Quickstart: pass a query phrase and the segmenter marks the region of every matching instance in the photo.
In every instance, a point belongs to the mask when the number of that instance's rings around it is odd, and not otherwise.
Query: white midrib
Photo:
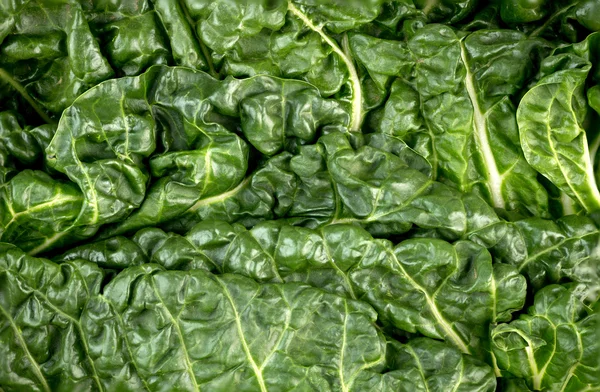
[[[215,196],[200,200],[193,205],[188,211],[193,212],[204,206],[210,205],[216,203],[223,201],[239,192],[241,189],[251,181],[252,177],[247,177],[234,188],[224,193]]]
[[[541,382],[544,374],[540,374],[535,359],[532,347],[528,341],[528,346],[525,348],[529,364],[532,370],[533,378],[532,377],[533,382],[533,386],[534,390],[541,390]]]
[[[564,191],[560,191],[560,200],[563,210],[563,215],[572,215],[576,213],[574,200],[566,193]]]
[[[114,315],[120,328],[124,331],[123,335],[123,339],[128,354],[131,360],[131,363],[143,384],[146,391],[152,391],[148,385],[147,381],[140,371],[134,355],[131,348],[130,338],[127,335],[125,324],[121,314],[119,314],[114,304],[105,298],[102,298],[105,302],[110,308]]]
[[[600,204],[600,191],[596,183],[594,170],[590,155],[589,148],[584,148],[584,156],[583,160],[585,164],[586,168],[586,177],[589,183],[589,186],[593,195],[594,201],[596,204]],[[593,210],[597,207],[595,206],[589,209]],[[587,147],[587,143],[583,142],[585,143],[584,147]],[[587,140],[587,138],[584,139]]]
[[[471,354],[467,346],[439,312],[435,304],[431,298],[423,291],[423,293],[433,315],[436,320],[453,342],[455,344],[456,344],[461,351],[466,354]]]
[[[309,28],[319,34],[322,38],[342,60],[348,69],[353,94],[351,103],[352,107],[352,113],[351,117],[350,130],[359,133],[363,117],[362,110],[362,89],[359,75],[353,62],[331,37],[324,33],[322,26],[315,25],[305,14],[289,1],[288,4],[288,10],[297,17]]]
[[[587,144],[587,138],[584,134],[583,139],[583,158],[582,160],[585,166],[586,182],[593,196],[593,201],[596,205],[600,205],[600,192],[595,180],[595,174],[593,170],[593,165],[591,161],[589,148]],[[550,143],[555,160],[559,163],[559,167],[562,174],[571,191],[576,197],[579,203],[588,211],[597,208],[596,206],[590,207],[590,204],[586,202],[585,198],[582,198],[576,190],[570,180],[570,175],[565,172],[558,156],[558,153],[551,136],[552,129],[549,125],[547,128],[547,136]],[[574,113],[572,117],[576,117]]]
[[[595,158],[600,148],[600,134],[598,135],[597,135],[589,146],[589,150],[590,158]]]
[[[465,86],[473,108],[473,120],[475,135],[475,140],[479,151],[482,155],[488,178],[491,196],[494,207],[499,208],[505,208],[505,201],[502,195],[502,176],[499,172],[490,144],[487,132],[487,127],[485,115],[479,104],[472,74],[469,68],[466,55],[466,49],[463,41],[460,41],[461,57],[465,70]]]
[[[532,374],[532,378],[534,390],[540,390],[541,383],[541,379],[537,364],[534,353],[532,347],[532,343],[528,337],[528,336],[524,335],[523,332],[517,329],[510,329],[504,332],[514,333],[518,334],[527,344],[527,347],[525,347],[525,351],[529,365]]]
[[[89,189],[92,195],[93,200],[91,202],[93,210],[92,222],[97,222],[99,217],[99,212],[98,197],[97,192],[95,189],[95,184],[92,182],[88,172],[84,168],[84,166],[81,161],[77,158],[75,158],[76,164],[80,169],[85,178],[88,185],[89,185]],[[75,143],[76,139],[71,131],[71,136],[72,138],[71,143],[71,147],[72,151],[76,151]],[[84,205],[80,212],[80,218],[83,214],[86,209]],[[87,192],[84,191],[85,196],[87,202]]]
[[[352,299],[357,299],[357,297],[352,286],[352,284],[347,274],[339,268],[330,251],[329,247],[325,241],[324,251],[325,251],[329,263],[342,278],[343,278],[349,293]],[[363,254],[363,256],[371,249],[371,243]],[[321,229],[321,235],[325,240],[325,233]]]
[[[342,343],[338,368],[339,375],[342,392],[348,392],[348,387],[345,383],[343,369],[344,371],[344,362],[345,352],[347,341],[347,330],[348,310],[348,306],[347,301],[344,301],[345,310],[343,326]]]
[[[55,233],[54,235],[48,238],[42,243],[33,249],[27,252],[28,255],[33,256],[47,249],[51,246],[56,242],[70,233],[72,226],[63,231]]]
[[[212,151],[210,147],[209,147],[206,152],[204,156],[204,167],[206,171],[206,175],[204,181],[202,192],[204,194],[211,180],[211,169],[214,167],[211,165]]]
[[[459,377],[455,384],[454,389],[453,387],[452,392],[457,392],[461,386],[464,375],[465,365],[465,360],[462,360],[460,363],[460,372]]]
[[[410,275],[406,272],[394,253],[390,252],[391,256],[402,273],[412,286],[421,292],[425,298],[432,315],[447,335],[458,348],[465,354],[472,354],[468,348],[468,347],[462,339],[452,328],[439,311],[432,299],[428,294],[426,290],[410,277]]]
[[[421,10],[426,16],[430,13],[433,8],[438,2],[437,0],[427,0],[424,6]]]
[[[497,359],[493,351],[490,352],[491,357],[492,365],[494,372],[497,378],[502,377],[502,374],[500,369],[498,366]]]
[[[221,280],[217,278],[217,282],[222,288],[225,295],[228,300],[233,311],[237,330],[240,341],[245,354],[256,376],[261,392],[268,392],[261,370],[252,356],[244,335],[239,314],[236,307],[232,297],[228,289]]]
[[[563,384],[559,392],[564,392],[567,387],[569,384],[570,379],[574,376],[575,371],[577,368],[581,363],[583,355],[583,345],[580,334],[576,333],[578,344],[578,349],[580,353],[578,360],[569,368],[569,371],[563,382]],[[592,388],[589,387],[589,386],[587,388],[582,391],[585,391]]]
[[[4,226],[7,227],[13,223],[21,216],[47,208],[51,208],[63,204],[67,204],[73,202],[81,201],[81,199],[73,197],[60,197],[50,201],[42,203],[23,211],[14,214],[9,222]]]

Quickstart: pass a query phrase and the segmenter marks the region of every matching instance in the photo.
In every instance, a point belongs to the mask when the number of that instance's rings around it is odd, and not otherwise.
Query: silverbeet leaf
[[[234,385],[245,390],[277,390],[294,385],[301,389],[349,389],[358,376],[383,363],[385,351],[384,341],[373,324],[375,314],[368,306],[301,285],[262,285],[236,275],[215,276],[199,270],[188,272],[165,271],[152,265],[131,268],[122,272],[103,287],[104,272],[93,264],[75,261],[60,265],[26,256],[14,246],[2,245],[2,278],[3,282],[1,310],[2,352],[16,359],[3,362],[0,378],[4,387],[47,391],[68,388],[81,388],[89,390],[152,390],[170,388],[181,390],[230,390]],[[58,352],[51,349],[56,343],[62,347]]]
[[[296,151],[304,144],[314,141],[317,131],[322,127],[343,131],[348,121],[348,115],[344,105],[335,100],[321,99],[313,87],[303,82],[260,76],[247,79],[227,79],[221,83],[204,74],[196,74],[205,80],[207,84],[195,83],[199,100],[196,108],[181,107],[184,103],[172,98],[172,90],[190,82],[185,75],[192,71],[174,70],[174,76],[181,79],[166,83],[164,91],[156,89],[157,100],[154,112],[167,131],[162,136],[163,146],[168,149],[180,149],[179,145],[196,147],[195,151],[168,152],[152,157],[150,161],[151,176],[161,179],[150,187],[145,203],[125,221],[111,229],[113,234],[127,232],[174,219],[187,212],[192,213],[202,205],[209,205],[236,194],[248,183],[242,180],[247,171],[248,149],[246,142],[223,126],[212,121],[222,116],[239,117],[239,126],[247,140],[258,150],[268,156],[286,150]],[[182,110],[185,116],[182,120],[175,110]]]
[[[0,167],[14,167],[17,165],[31,166],[42,159],[42,151],[35,135],[37,131],[33,130],[29,127],[22,127],[22,121],[16,113],[12,111],[0,112]]]
[[[262,76],[241,80],[231,78],[219,81],[202,72],[180,67],[153,66],[141,76],[110,80],[100,84],[79,97],[65,112],[51,141],[41,140],[46,148],[46,163],[51,169],[66,174],[83,195],[83,201],[71,228],[89,233],[92,227],[127,220],[116,230],[129,231],[175,219],[201,201],[219,198],[240,186],[248,168],[249,145],[235,132],[240,128],[251,144],[266,155],[272,155],[285,150],[296,151],[301,145],[313,142],[320,129],[345,131],[349,120],[345,104],[336,100],[321,98],[315,88],[305,82]],[[52,232],[53,228],[41,228],[45,237],[50,237],[46,243],[33,247],[10,236],[26,249],[40,251],[51,248],[54,236],[68,233]]]
[[[568,281],[588,284],[595,287],[600,283],[600,231],[596,222],[588,217],[569,215],[553,221],[539,218],[530,218],[509,223],[499,218],[480,200],[472,198],[465,203],[468,208],[467,216],[468,228],[462,238],[486,247],[494,257],[494,261],[513,265],[526,277],[530,288],[537,290],[549,284]],[[431,237],[452,240],[436,230],[427,230],[417,229],[410,234],[413,238],[426,238]]]
[[[461,193],[441,183],[435,181],[420,171],[411,168],[404,159],[393,154],[367,145],[354,151],[348,140],[336,134],[332,134],[322,138],[321,142],[324,147],[327,160],[327,166],[335,185],[335,189],[338,202],[332,223],[358,223],[374,234],[381,235],[388,233],[400,234],[409,230],[414,224],[420,227],[444,229],[452,235],[458,236],[466,229],[466,216]]]
[[[530,284],[537,289],[541,288],[550,283],[558,283],[567,280],[574,282],[585,283],[592,287],[600,287],[600,232],[596,224],[590,219],[584,217],[566,216],[554,222],[537,219],[532,219],[516,222],[515,224],[525,241],[527,249],[527,256],[514,263],[521,273],[528,277]]]
[[[77,187],[67,182],[54,180],[47,174],[41,171],[25,170],[18,173],[8,181],[0,184],[0,235],[4,241],[9,241],[31,251],[43,250],[48,242],[58,245],[64,244],[65,238],[74,234],[71,229],[78,216],[84,201],[84,197]],[[88,228],[88,236],[95,234],[96,228],[92,226]]]
[[[528,387],[534,390],[563,391],[597,390],[600,386],[600,343],[599,314],[591,309],[585,298],[589,295],[590,288],[583,284],[572,284],[567,286],[553,285],[547,286],[536,293],[533,306],[529,308],[528,313],[507,324],[501,324],[494,328],[491,334],[493,345],[493,351],[500,369],[525,380]]]
[[[12,245],[2,244],[1,257],[0,348],[4,358],[11,358],[0,365],[0,382],[6,390],[50,391],[59,389],[112,390],[153,390],[174,389],[188,391],[227,391],[231,389],[273,391],[288,389],[362,391],[368,386],[382,386],[381,390],[395,390],[394,385],[412,383],[417,389],[439,382],[428,367],[443,368],[448,382],[458,386],[478,385],[479,391],[492,391],[496,385],[490,368],[440,343],[423,338],[404,345],[392,342],[388,344],[374,325],[375,313],[367,304],[333,295],[301,284],[262,284],[238,275],[216,276],[204,271],[166,271],[160,266],[151,264],[125,269],[106,283],[107,275],[93,263],[75,260],[59,265],[46,260],[29,257]],[[406,372],[423,374],[424,379],[404,380]]]
[[[435,178],[452,185],[464,192],[474,192],[480,195],[493,207],[529,215],[549,217],[547,192],[537,180],[537,174],[525,159],[521,151],[514,106],[510,98],[518,93],[533,72],[533,54],[544,43],[514,31],[504,30],[478,31],[465,36],[444,25],[431,24],[419,29],[406,41],[386,40],[364,35],[355,35],[350,38],[350,46],[357,57],[372,76],[383,75],[397,79],[393,82],[390,95],[384,107],[375,115],[371,125],[375,131],[400,136],[432,163]]]
[[[594,53],[600,46],[600,34],[594,33],[580,43],[564,47],[557,48],[553,55],[543,61],[541,71],[541,79],[526,93],[521,102],[517,113],[521,142],[525,156],[531,165],[548,179],[565,194],[566,204],[573,202],[579,205],[589,212],[600,209],[600,192],[595,180],[593,157],[590,154],[589,142],[593,138],[587,134],[584,122],[589,109],[586,97],[586,82],[592,69]],[[574,209],[567,206],[566,210]]]
[[[406,233],[415,226],[428,229],[438,229],[447,239],[456,240],[465,236],[469,226],[467,210],[471,198],[449,186],[431,179],[431,167],[424,159],[398,139],[381,135],[363,138],[356,135],[333,132],[320,138],[317,144],[300,147],[298,155],[286,153],[273,157],[260,167],[239,186],[227,194],[199,201],[184,214],[164,226],[169,230],[185,232],[202,220],[215,219],[242,223],[249,227],[261,220],[285,218],[307,227],[317,227],[328,224],[351,223],[362,226],[375,236],[386,236]],[[485,211],[498,219],[494,212]],[[118,230],[109,234],[123,234]],[[476,203],[480,198],[473,196]]]
[[[404,392],[410,392],[441,391],[448,390],[480,392],[489,391],[494,391],[496,387],[496,381],[491,368],[472,356],[463,354],[461,355],[459,351],[435,340],[424,338],[416,338],[403,345],[393,341],[388,343],[387,351],[388,371],[381,377],[372,377],[360,385],[363,390],[376,391],[385,391],[390,390]]]
[[[423,12],[430,21],[435,22],[448,22],[453,23],[458,22],[465,18],[473,10],[476,5],[476,1],[470,0],[414,0],[415,5]]]
[[[41,105],[50,112],[58,114],[73,102],[75,98],[89,88],[113,76],[114,71],[102,53],[96,39],[90,30],[83,10],[78,2],[64,1],[16,1],[9,5],[0,7],[5,8],[11,22],[8,36],[4,40],[0,39],[0,68],[6,68],[14,78],[25,86],[25,90]]]
[[[429,392],[600,392],[600,60],[600,0],[1,0],[0,5],[0,392],[52,391]]]
[[[383,323],[410,332],[419,332],[427,336],[445,340],[465,353],[479,353],[486,345],[487,328],[489,323],[509,320],[512,312],[523,307],[526,293],[525,278],[512,266],[505,264],[492,264],[492,258],[484,247],[464,240],[453,245],[438,239],[417,239],[404,241],[395,246],[389,241],[375,239],[362,229],[348,225],[333,225],[315,230],[288,225],[280,221],[264,222],[248,230],[240,225],[230,225],[224,222],[206,221],[196,226],[183,237],[154,228],[141,230],[132,238],[133,244],[123,238],[119,240],[131,247],[135,244],[144,252],[146,261],[159,264],[168,269],[201,269],[216,273],[235,273],[250,277],[260,282],[301,282],[349,298],[365,301],[374,307]],[[86,259],[107,267],[113,266],[114,262],[103,249],[113,246],[114,240],[107,241],[77,248],[62,256],[62,260]]]
[[[363,89],[353,60],[345,47],[343,36],[338,39],[335,35],[368,23],[379,15],[383,1],[379,0],[357,1],[296,1],[288,0],[241,2],[226,0],[205,2],[185,1],[187,11],[199,38],[211,51],[212,60],[222,73],[239,77],[266,74],[304,80],[316,86],[323,96],[341,95],[351,103],[352,111],[350,129],[359,132],[363,117]],[[345,85],[349,86],[349,91],[342,91]]]
[[[175,53],[171,53],[168,37],[163,31],[159,15],[156,11],[152,10],[148,2],[141,0],[104,4],[98,2],[88,3],[83,2],[82,6],[94,35],[100,38],[101,48],[118,76],[131,76],[140,74],[152,65],[161,64],[172,64]],[[207,68],[204,66],[200,63],[200,69]]]

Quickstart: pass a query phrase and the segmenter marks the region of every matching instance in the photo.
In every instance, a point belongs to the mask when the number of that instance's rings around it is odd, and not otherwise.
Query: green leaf
[[[488,323],[510,320],[510,314],[524,305],[526,284],[524,277],[518,274],[515,268],[506,264],[492,264],[492,258],[483,247],[466,241],[452,245],[444,241],[428,239],[407,240],[394,247],[387,241],[374,239],[364,230],[348,225],[334,225],[315,230],[287,225],[281,221],[264,222],[249,230],[237,225],[232,226],[224,222],[206,221],[197,225],[184,237],[166,233],[156,229],[145,229],[136,234],[132,240],[142,249],[147,249],[147,259],[173,269],[199,268],[218,273],[233,273],[245,275],[261,282],[302,282],[348,298],[364,300],[376,309],[383,323],[411,332],[419,332],[431,337],[446,340],[466,353],[479,352],[485,344]]]
[[[369,126],[375,131],[400,136],[432,164],[435,178],[454,186],[463,192],[474,192],[480,195],[493,207],[538,216],[549,217],[547,193],[537,180],[535,171],[528,165],[520,149],[515,110],[511,98],[518,93],[525,83],[533,68],[532,55],[544,42],[527,38],[518,32],[505,30],[478,31],[463,37],[445,25],[428,25],[416,31],[407,42],[387,40],[354,34],[351,39],[352,50],[371,75],[397,76],[386,104],[371,117]]]
[[[550,285],[537,292],[533,306],[529,308],[528,314],[522,315],[516,320],[508,324],[499,324],[491,333],[494,354],[501,369],[525,380],[529,388],[536,390],[561,391],[571,391],[594,390],[600,388],[600,350],[598,326],[600,313],[592,311],[584,302],[590,290],[582,283],[566,286]]]
[[[74,260],[85,260],[96,264],[102,268],[109,269],[123,269],[132,266],[144,264],[149,262],[144,253],[135,243],[123,237],[114,237],[104,241],[94,242],[74,247],[55,259],[55,261],[59,261],[62,263]]]
[[[55,180],[45,173],[40,171],[25,170],[18,173],[7,182],[0,184],[0,236],[3,240],[14,244],[28,250],[45,249],[48,243],[60,242],[65,239],[77,219],[84,200],[83,195],[73,184]],[[88,236],[94,234],[96,228],[90,227]]]
[[[248,147],[242,139],[225,128],[231,126],[231,118],[224,122],[223,115],[240,118],[234,126],[239,127],[252,145],[265,154],[271,155],[286,149],[296,151],[314,139],[320,127],[343,130],[349,119],[346,110],[338,101],[321,99],[313,86],[299,81],[284,80],[267,76],[258,76],[246,79],[228,79],[220,83],[204,74],[178,68],[153,68],[162,70],[152,91],[155,96],[147,99],[152,111],[146,115],[149,122],[157,121],[164,133],[160,137],[166,152],[151,157],[149,164],[150,173],[156,180],[149,189],[144,203],[123,223],[111,228],[111,235],[124,233],[178,218],[236,195],[245,188],[250,179],[242,180],[247,171]],[[172,88],[187,84],[195,86],[191,91],[179,91],[185,101],[173,100]],[[113,119],[94,120],[91,112],[85,115],[95,121],[99,130],[112,126]],[[143,132],[138,138],[150,139],[154,137],[149,129],[139,126],[131,126],[132,131]],[[115,137],[119,144],[113,143],[109,148],[115,150],[123,143],[121,134],[116,132]],[[143,158],[132,156],[129,160],[136,162]],[[121,110],[115,107],[117,117]],[[101,95],[104,91],[98,91],[95,95]]]
[[[278,0],[270,3],[262,0],[247,4],[227,0],[213,1],[192,1],[184,0],[190,15],[197,23],[196,27],[199,37],[212,49],[218,52],[222,52],[230,48],[241,38],[255,35],[265,28],[276,30],[283,25],[287,7],[286,2]]]
[[[582,25],[588,29],[592,31],[600,31],[600,3],[596,0],[584,0],[579,3],[574,11],[575,16],[578,22]]]
[[[453,23],[458,22],[465,18],[472,11],[476,4],[476,2],[472,0],[414,0],[414,2],[418,8],[422,11],[429,20],[433,22],[444,22]]]
[[[187,69],[154,66],[141,76],[108,81],[85,93],[64,114],[52,141],[46,150],[48,164],[53,168],[64,173],[79,186],[85,196],[85,202],[75,226],[97,225],[128,220],[114,229],[113,233],[123,233],[177,218],[203,201],[223,199],[240,186],[247,169],[248,147],[243,140],[228,129],[240,126],[247,137],[260,151],[273,155],[283,149],[297,150],[300,145],[313,140],[319,127],[344,130],[348,119],[344,106],[337,101],[321,99],[313,87],[300,81],[285,81],[265,75],[243,80],[230,79],[220,82],[203,73]],[[266,134],[263,124],[271,126],[272,136]],[[152,179],[150,187],[146,189],[148,171]],[[278,124],[286,124],[290,131],[283,130]],[[148,168],[142,164],[149,157]],[[263,105],[273,108],[263,111]]]
[[[278,390],[292,386],[305,390],[354,390],[354,383],[362,379],[362,373],[379,373],[385,361],[385,342],[374,325],[375,313],[366,305],[299,284],[261,284],[237,275],[216,276],[203,271],[164,271],[160,267],[150,265],[128,268],[103,285],[106,274],[92,263],[74,260],[60,265],[26,256],[14,246],[3,244],[1,248],[0,278],[4,283],[0,288],[0,352],[12,361],[2,361],[0,368],[0,383],[7,388],[47,391],[68,388],[95,390],[150,390],[161,389],[228,391],[234,387],[249,390]]]
[[[170,39],[170,45],[173,56],[178,65],[189,67],[197,69],[206,70],[208,65],[201,51],[200,43],[197,40],[187,19],[186,11],[179,2],[175,2],[166,0],[157,0],[153,2],[156,11]]]
[[[344,40],[338,41],[331,33],[341,33],[375,19],[380,11],[382,0],[356,1],[347,2],[329,1],[325,5],[311,1],[300,2],[279,0],[273,2],[255,1],[248,4],[227,0],[208,2],[185,2],[190,18],[195,21],[198,35],[212,52],[212,58],[221,68],[221,72],[238,77],[267,74],[305,80],[319,88],[321,94],[328,96],[338,93],[345,84],[349,84],[349,93],[344,93],[352,106],[349,128],[356,132],[360,131],[363,116],[363,94],[360,78],[352,59],[344,46]]]
[[[108,58],[121,75],[136,75],[141,73],[151,66],[158,64],[168,64],[171,60],[171,54],[169,46],[157,22],[158,17],[155,12],[148,12],[133,16],[127,16],[122,19],[108,23],[96,28],[106,42],[104,47]]]
[[[347,139],[341,137],[337,134],[332,134],[322,138],[321,142],[325,148],[327,155],[327,164],[336,188],[337,209],[332,223],[359,223],[374,235],[401,234],[409,230],[413,224],[425,228],[438,228],[447,232],[455,238],[460,236],[466,228],[465,210],[460,193],[445,185],[434,181],[420,171],[410,168],[404,160],[393,154],[368,146],[364,146],[356,150],[351,147]]]
[[[600,208],[600,193],[596,184],[588,144],[588,138],[583,124],[587,111],[587,102],[585,92],[585,84],[591,68],[589,57],[600,41],[599,34],[592,34],[583,42],[574,46],[557,49],[554,55],[544,60],[541,71],[542,79],[526,93],[521,102],[517,113],[521,142],[525,156],[530,164],[563,192],[589,212]]]
[[[11,167],[17,164],[22,164],[26,166],[30,166],[41,159],[41,150],[34,136],[27,127],[24,130],[21,125],[21,122],[16,113],[10,111],[0,112],[0,166],[5,167]]]
[[[354,278],[360,286],[360,293],[374,302],[375,307],[400,328],[412,332],[419,332],[432,337],[444,339],[465,353],[474,353],[480,350],[487,336],[487,324],[497,319],[505,319],[511,311],[524,306],[525,280],[510,267],[500,264],[492,268],[492,261],[488,252],[473,243],[459,242],[453,246],[439,240],[417,239],[401,242],[382,264],[373,271],[366,269],[356,274]],[[375,302],[377,296],[385,301]]]
[[[363,390],[380,391],[389,390],[405,392],[422,391],[437,391],[448,390],[482,392],[496,390],[496,380],[490,367],[471,356],[462,354],[457,350],[435,340],[424,338],[416,338],[403,345],[393,341],[388,343],[387,354],[388,365],[390,369],[381,377],[372,377],[362,386]]]
[[[0,67],[7,69],[15,80],[24,84],[28,94],[50,112],[59,113],[73,102],[76,97],[94,85],[113,76],[114,72],[102,54],[96,38],[92,34],[84,13],[79,3],[64,1],[43,2],[39,1],[31,1],[24,4],[12,5],[8,11],[14,23],[10,31],[10,37],[2,43],[0,51],[3,55],[0,61]]]
[[[528,1],[518,0],[501,0],[501,16],[503,21],[509,23],[525,23],[537,21],[545,17],[548,11],[545,0]]]
[[[460,238],[479,237],[490,244],[513,241],[509,238],[503,240],[502,235],[510,230],[491,208],[476,196],[465,195],[450,187],[431,179],[431,165],[397,138],[381,134],[373,134],[363,138],[352,139],[337,132],[321,137],[317,145],[301,147],[298,155],[281,154],[270,159],[236,188],[219,196],[199,201],[179,217],[162,227],[183,234],[200,221],[211,219],[239,222],[249,227],[262,220],[285,218],[303,226],[312,227],[338,223],[352,223],[365,227],[372,235],[383,236],[404,234],[415,226],[425,229],[435,229],[443,238],[454,241]],[[350,140],[361,146],[356,149],[352,148]],[[520,250],[505,249],[500,251],[516,253]],[[499,244],[498,248],[505,246],[510,249],[512,244]]]
[[[591,219],[583,217],[567,216],[554,222],[537,219],[524,220],[515,223],[522,235],[527,247],[527,257],[513,264],[527,277],[532,286],[537,289],[551,283],[558,283],[567,279],[574,282],[585,283],[592,286],[597,285],[600,280],[600,231]]]

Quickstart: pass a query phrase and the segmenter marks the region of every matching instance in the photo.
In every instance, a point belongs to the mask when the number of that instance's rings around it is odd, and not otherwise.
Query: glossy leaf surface
[[[588,136],[583,125],[588,109],[585,90],[586,81],[592,67],[591,57],[600,45],[600,35],[592,34],[583,42],[570,47],[560,48],[542,64],[542,78],[523,98],[519,106],[517,118],[519,125],[521,141],[526,157],[532,166],[546,177],[564,193],[588,211],[600,209],[600,192],[595,181],[592,158],[589,151]]]
[[[534,305],[530,309],[527,314],[508,324],[501,324],[492,331],[493,349],[500,368],[518,377],[525,379],[528,386],[534,390],[570,391],[595,390],[600,386],[600,353],[598,321],[598,313],[595,313],[584,303],[589,290],[585,285],[574,285],[568,286],[550,285],[536,293]]]
[[[65,388],[93,390],[161,390],[165,388],[194,391],[204,390],[227,391],[234,387],[244,390],[276,391],[288,388],[360,391],[376,386],[392,391],[400,384],[405,388],[423,388],[441,381],[431,372],[440,368],[446,376],[444,381],[459,386],[477,385],[477,391],[492,391],[496,384],[489,367],[441,343],[422,338],[406,344],[385,341],[374,325],[375,313],[368,305],[298,284],[260,284],[239,275],[216,276],[204,271],[166,271],[156,264],[127,268],[107,282],[107,275],[94,264],[78,260],[58,265],[43,259],[28,257],[14,246],[1,244],[1,278],[4,282],[0,307],[0,351],[12,361],[3,361],[0,367],[0,383],[9,390],[25,389],[47,391]],[[405,379],[406,373],[423,375],[422,380]],[[58,344],[62,347],[57,351],[52,348]]]
[[[371,74],[398,77],[392,84],[391,93],[384,107],[375,116],[373,126],[376,131],[401,136],[432,163],[435,176],[465,192],[476,192],[496,208],[519,211],[536,216],[548,216],[546,192],[537,180],[535,171],[527,164],[520,150],[515,112],[511,99],[522,87],[533,66],[530,56],[541,43],[512,31],[481,31],[462,37],[445,25],[429,25],[417,31],[407,42],[384,40],[362,35],[353,36],[350,41],[353,51]]]

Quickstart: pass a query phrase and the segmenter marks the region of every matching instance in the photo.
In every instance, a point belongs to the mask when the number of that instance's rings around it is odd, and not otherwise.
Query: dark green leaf
[[[598,326],[600,313],[591,311],[584,302],[589,292],[589,288],[582,284],[566,286],[552,285],[544,288],[536,294],[534,304],[529,310],[527,314],[508,324],[501,324],[492,331],[493,350],[500,368],[517,377],[525,379],[528,387],[534,390],[563,391],[597,390],[600,386],[600,335]]]
[[[58,265],[45,260],[28,257],[15,247],[5,244],[0,247],[0,293],[0,353],[9,360],[0,364],[0,384],[8,388],[48,391],[60,389],[109,390],[154,390],[159,389],[227,391],[237,387],[246,390],[279,390],[293,386],[301,390],[354,390],[354,383],[364,378],[363,373],[379,372],[385,361],[385,343],[374,325],[375,313],[367,305],[298,284],[280,284],[260,285],[244,277],[233,275],[215,276],[203,271],[166,271],[151,265],[128,268],[103,287],[104,272],[89,262],[73,261]]]

